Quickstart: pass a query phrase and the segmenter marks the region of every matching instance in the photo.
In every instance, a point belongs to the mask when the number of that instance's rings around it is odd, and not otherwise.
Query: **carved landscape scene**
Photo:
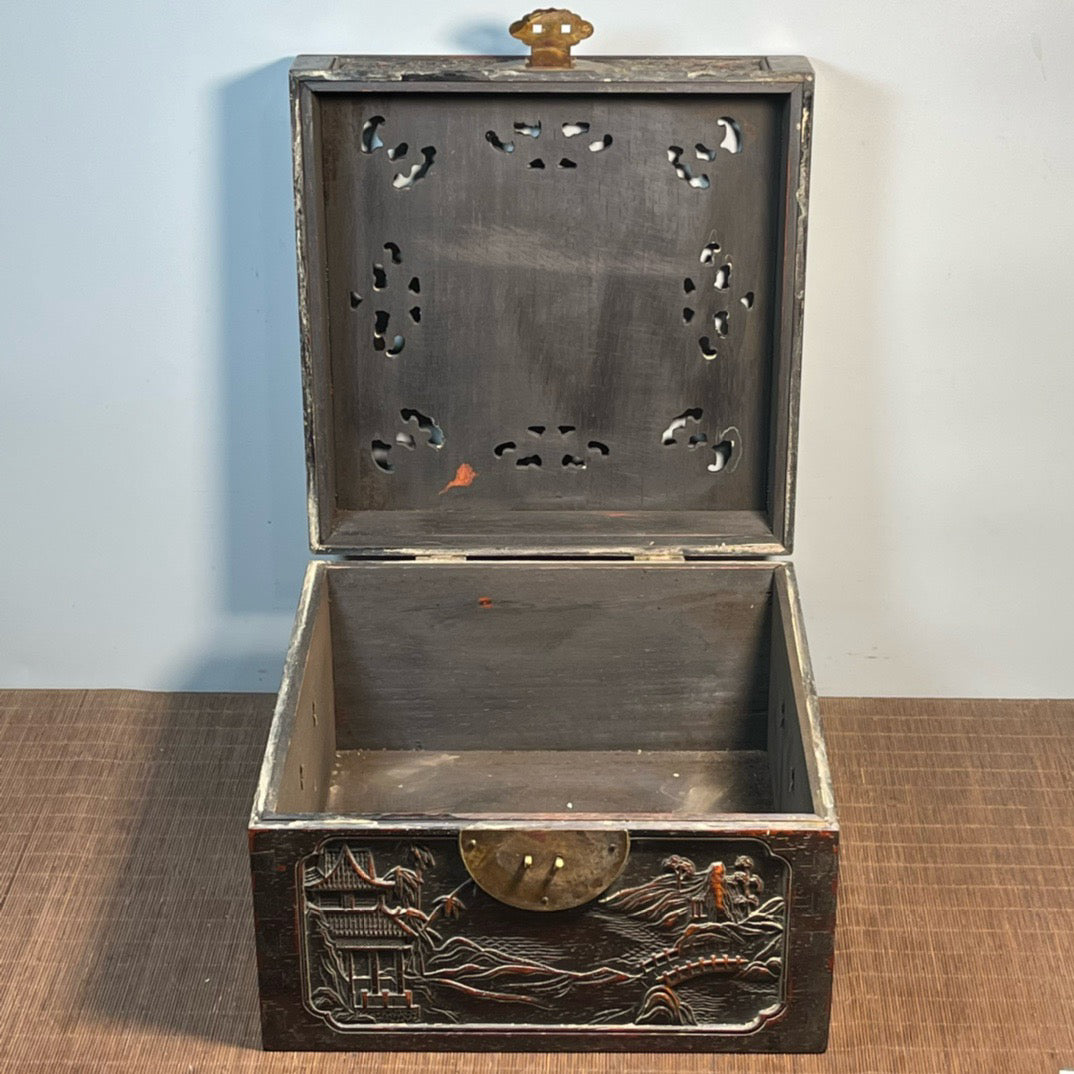
[[[453,846],[367,845],[335,838],[299,866],[307,1006],[339,1031],[386,1023],[710,1026],[746,1032],[762,1024],[782,1008],[788,867],[757,844],[744,840],[696,844],[710,852],[690,858],[675,854],[660,856],[658,842],[634,855],[613,889],[585,907],[555,913],[555,928],[549,928],[549,915],[510,908],[480,890],[464,869]]]

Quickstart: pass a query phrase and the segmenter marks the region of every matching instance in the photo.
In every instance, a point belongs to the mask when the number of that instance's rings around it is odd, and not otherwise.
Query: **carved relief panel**
[[[747,1033],[777,1015],[783,1007],[790,867],[757,840],[636,841],[624,871],[603,896],[576,909],[544,914],[508,907],[478,888],[461,863],[456,845],[444,839],[417,844],[334,838],[300,862],[296,875],[301,928],[304,1003],[335,1030],[346,1032],[388,1023],[423,1025],[478,1024],[700,1026]]]

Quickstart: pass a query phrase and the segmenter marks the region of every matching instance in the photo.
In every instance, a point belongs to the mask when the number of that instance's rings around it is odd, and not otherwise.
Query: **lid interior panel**
[[[317,250],[324,263],[307,271],[323,297],[325,353],[311,354],[312,377],[329,379],[330,391],[311,394],[319,467],[329,467],[333,501],[318,542],[324,549],[391,551],[457,545],[479,551],[610,551],[667,542],[705,550],[723,542],[779,552],[772,511],[787,452],[787,351],[781,328],[785,315],[788,101],[779,93],[469,93],[342,91],[317,95],[313,138],[302,149],[315,155]]]

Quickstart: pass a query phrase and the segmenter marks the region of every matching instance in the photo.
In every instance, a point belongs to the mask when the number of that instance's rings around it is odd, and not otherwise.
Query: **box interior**
[[[625,563],[379,563],[319,564],[307,613],[297,696],[290,698],[292,727],[270,800],[270,813],[374,816],[685,816],[814,812],[806,759],[809,732],[791,629],[786,571],[776,563],[657,565]]]

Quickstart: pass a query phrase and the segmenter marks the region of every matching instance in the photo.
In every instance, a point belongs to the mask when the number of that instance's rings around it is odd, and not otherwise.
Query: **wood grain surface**
[[[0,692],[0,1071],[383,1071],[387,1074],[595,1071],[847,1072],[1055,1072],[1074,1063],[1074,702],[828,700],[823,705],[843,827],[841,889],[831,1049],[824,1056],[590,1055],[264,1055],[259,1046],[245,826],[273,700],[269,695],[179,695],[112,692]]]
[[[667,547],[728,556],[791,548],[812,81],[808,62],[625,61],[593,61],[539,80],[512,58],[454,59],[305,57],[293,69],[301,327],[315,549],[369,554],[454,549],[474,554],[621,553]]]
[[[339,749],[539,749],[553,742],[556,749],[763,749],[772,629],[770,593],[777,568],[774,563],[648,565],[625,563],[544,562],[522,563],[391,563],[331,565],[327,570]]]
[[[775,812],[768,755],[765,750],[497,750],[469,749],[454,751],[410,750],[342,750],[335,753],[324,812],[374,814],[556,813],[569,807],[581,813],[693,815],[723,812]]]

